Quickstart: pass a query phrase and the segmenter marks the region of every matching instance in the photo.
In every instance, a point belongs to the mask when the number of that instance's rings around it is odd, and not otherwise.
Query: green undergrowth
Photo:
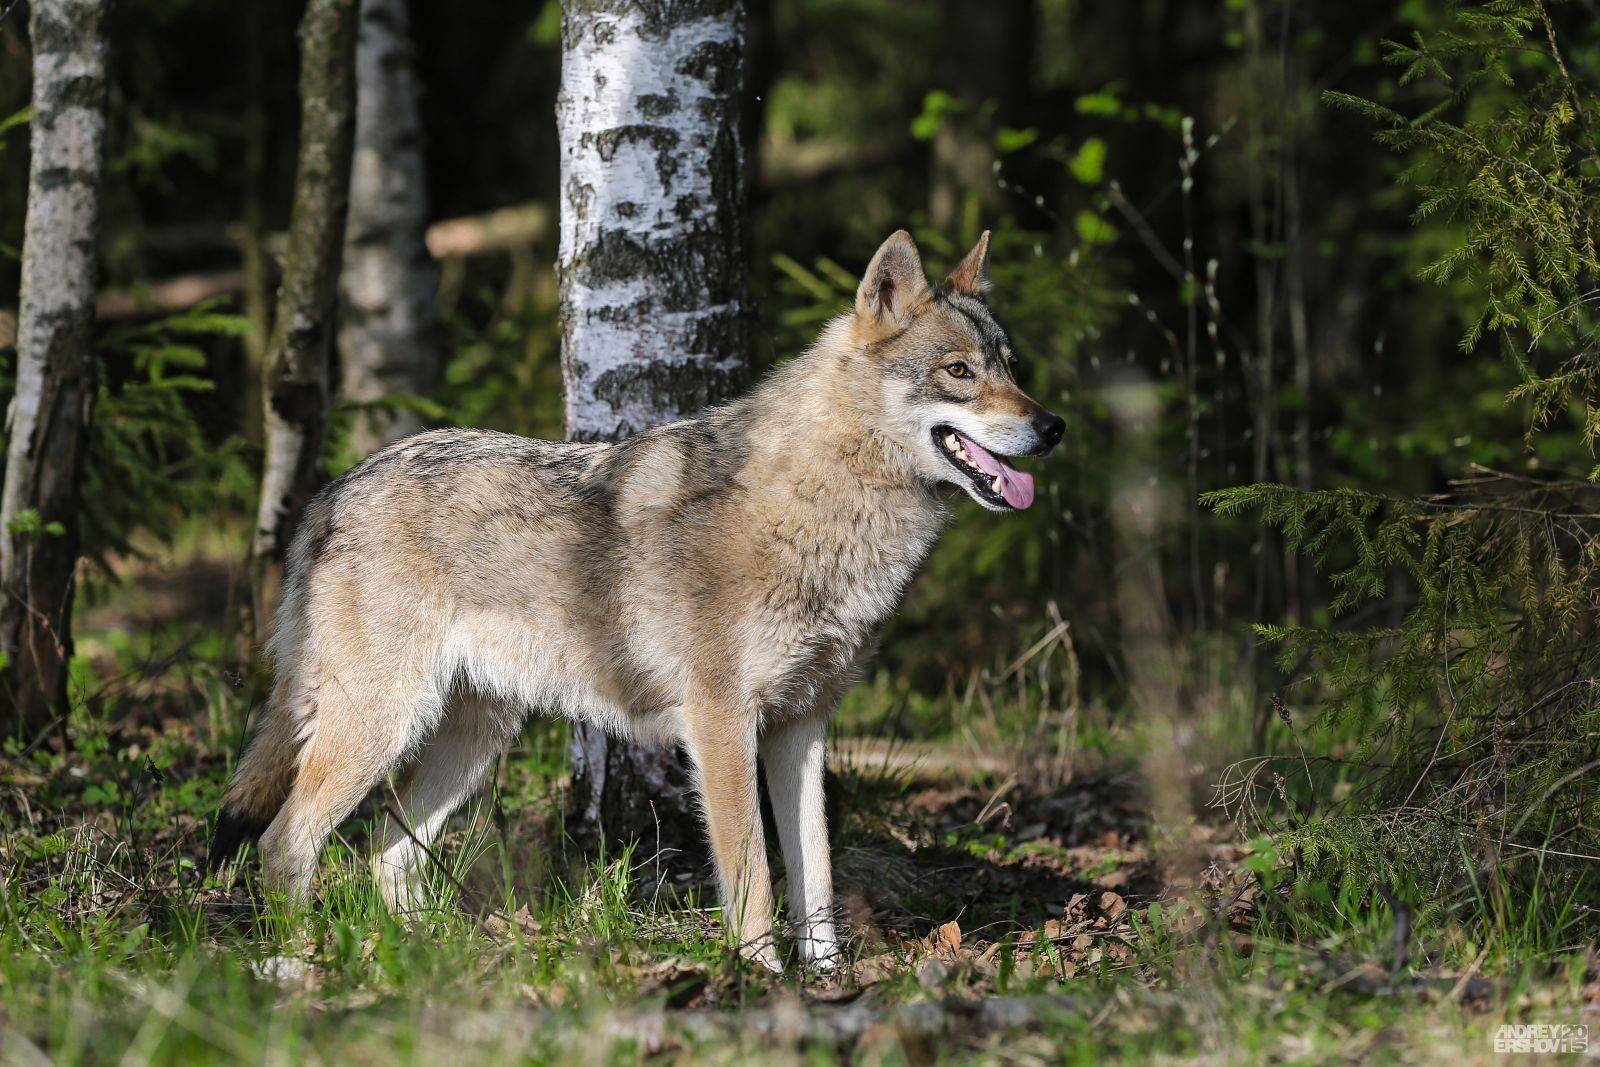
[[[1182,908],[1143,903],[1130,923],[1126,956],[1105,955],[1063,979],[1060,966],[1071,947],[1011,937],[988,968],[958,954],[946,965],[908,945],[890,973],[867,984],[790,974],[778,979],[729,958],[709,913],[692,898],[649,897],[631,857],[593,867],[572,883],[552,882],[540,893],[473,908],[445,889],[430,912],[405,924],[384,913],[346,845],[329,849],[319,908],[293,917],[178,890],[132,909],[119,908],[118,845],[87,832],[56,847],[64,898],[51,899],[8,876],[0,936],[0,1002],[8,1061],[20,1062],[35,1047],[58,1063],[143,1062],[553,1062],[579,1055],[587,1062],[634,1062],[651,1054],[670,1061],[943,1062],[1149,1062],[1150,1057],[1255,1062],[1382,1058],[1396,1063],[1487,1058],[1495,1029],[1505,1020],[1573,1022],[1594,978],[1584,952],[1549,941],[1531,945],[1517,939],[1515,914],[1482,946],[1436,934],[1438,960],[1478,957],[1474,970],[1440,968],[1426,950],[1393,960],[1393,916],[1385,906],[1337,898],[1311,902],[1347,911],[1344,927],[1304,918],[1297,904],[1321,890],[1294,887],[1269,931],[1246,933],[1221,920],[1187,921]],[[1003,1033],[951,1031],[933,1047],[890,1026],[838,1043],[736,1029],[712,1041],[675,1031],[671,1019],[809,1013],[819,1019],[863,1003],[889,1017],[897,1005],[933,999],[1059,997],[1027,1026]]]
[[[704,856],[663,856],[641,845],[614,856],[574,857],[561,844],[565,731],[548,721],[532,725],[436,850],[427,911],[398,920],[383,909],[365,872],[371,807],[345,825],[322,857],[316,906],[297,915],[264,904],[248,854],[237,879],[203,875],[205,837],[254,692],[235,645],[201,624],[103,627],[81,643],[72,749],[8,747],[0,772],[0,1062],[104,1063],[311,1062],[813,1062],[817,1063],[1474,1061],[1492,1056],[1494,1031],[1505,1022],[1578,1024],[1600,991],[1593,941],[1595,886],[1578,868],[1535,853],[1496,870],[1469,863],[1452,883],[1403,864],[1382,885],[1339,876],[1338,864],[1306,853],[1309,829],[1361,785],[1360,736],[1334,723],[1275,717],[1262,738],[1246,737],[1241,695],[1196,683],[1181,755],[1192,771],[1193,819],[1181,827],[1152,827],[1140,768],[1161,732],[1078,696],[1066,644],[1047,642],[938,699],[908,698],[883,677],[858,686],[838,722],[830,797],[838,901],[849,957],[841,975],[769,974],[735,958],[724,943]],[[975,1023],[970,1005],[997,998],[1022,1013],[997,1031]],[[937,1034],[908,1029],[897,1011],[948,1003]],[[102,621],[151,608],[160,590],[141,588],[138,601],[97,606]],[[1229,765],[1227,753],[1284,753]],[[843,1018],[872,1024],[834,1033]]]
[[[502,766],[494,795],[474,805],[439,847],[428,911],[400,920],[386,913],[364,871],[366,822],[358,817],[324,853],[316,908],[296,915],[263,904],[248,863],[239,883],[202,878],[194,849],[216,791],[189,774],[193,755],[108,753],[8,762],[8,776],[35,773],[36,825],[11,807],[0,836],[0,1021],[5,1061],[26,1061],[35,1048],[56,1063],[361,1062],[668,1062],[1318,1062],[1333,1059],[1420,1062],[1487,1058],[1497,1026],[1509,1021],[1575,1023],[1597,990],[1588,885],[1544,887],[1561,898],[1511,897],[1485,884],[1476,907],[1438,908],[1427,884],[1401,882],[1378,894],[1301,874],[1267,838],[1243,843],[1214,828],[1192,884],[1169,884],[1153,873],[1146,835],[1086,825],[1083,834],[1026,824],[1072,793],[1013,794],[1009,821],[978,806],[1003,783],[991,779],[980,789],[846,767],[840,778],[836,832],[850,960],[844,977],[766,973],[728,954],[706,881],[665,879],[641,850],[573,865],[555,847],[554,745],[531,738]],[[901,1005],[986,999],[1036,1005],[1024,1024],[997,1033],[965,1028],[960,1011],[936,1041],[894,1025]],[[1030,908],[1026,872],[1076,858],[1065,902]],[[863,1033],[802,1040],[796,1019],[827,1020],[857,1009],[885,1020]],[[72,769],[103,761],[167,776],[158,786],[84,784]],[[925,812],[950,792],[972,798],[930,821]],[[788,1031],[739,1021],[789,1018]]]

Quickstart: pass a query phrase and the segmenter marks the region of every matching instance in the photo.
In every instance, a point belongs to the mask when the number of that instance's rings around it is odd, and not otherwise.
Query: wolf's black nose
[[[1062,418],[1050,412],[1044,411],[1034,417],[1032,421],[1033,428],[1043,443],[1041,448],[1041,452],[1049,450],[1059,443],[1064,433],[1066,424]]]

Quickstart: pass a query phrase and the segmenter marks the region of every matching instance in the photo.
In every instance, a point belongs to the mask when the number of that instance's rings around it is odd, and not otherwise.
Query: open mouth
[[[968,478],[977,494],[986,502],[995,506],[1021,510],[1029,508],[1034,500],[1033,476],[1013,468],[972,440],[950,426],[937,426],[932,431],[935,444],[950,463]]]

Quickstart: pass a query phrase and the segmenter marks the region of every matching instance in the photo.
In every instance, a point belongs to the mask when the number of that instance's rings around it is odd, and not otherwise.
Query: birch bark
[[[322,481],[322,449],[328,409],[329,359],[350,179],[355,105],[354,57],[358,9],[357,0],[309,0],[301,25],[301,122],[299,154],[287,249],[275,316],[265,355],[264,410],[265,457],[257,521],[252,548],[252,588],[255,626],[264,635],[276,604],[284,556],[302,509]]]
[[[581,440],[614,439],[693,414],[742,386],[746,373],[743,155],[738,131],[743,70],[743,10],[738,0],[570,0],[564,5],[562,81],[556,107],[562,156],[559,257],[567,437]],[[578,842],[591,845],[604,837],[641,836],[688,813],[686,780],[675,754],[616,743],[589,727],[574,728],[572,797],[566,827]]]
[[[425,244],[427,196],[415,63],[405,0],[362,0],[356,58],[358,89],[354,153],[341,285],[343,298],[339,334],[342,399],[358,406],[351,442],[364,454],[424,427],[416,411],[373,405],[393,394],[428,395],[435,383],[439,359],[433,310],[438,278]]]
[[[17,336],[17,385],[8,416],[9,440],[3,489],[0,493],[0,648],[8,657],[0,723],[7,734],[31,738],[65,713],[67,664],[72,651],[71,610],[79,542],[79,488],[96,390],[94,335],[96,259],[105,140],[106,55],[105,0],[33,0],[29,23],[33,49],[31,156]]]

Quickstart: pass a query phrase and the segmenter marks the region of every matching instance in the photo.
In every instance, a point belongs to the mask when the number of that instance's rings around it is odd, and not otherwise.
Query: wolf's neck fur
[[[892,610],[944,525],[947,512],[932,488],[919,476],[905,447],[875,425],[883,408],[883,379],[874,358],[854,343],[848,319],[830,325],[811,349],[779,367],[748,395],[723,409],[720,416],[741,427],[748,438],[748,459],[737,477],[749,492],[736,494],[734,520],[743,535],[761,543],[762,555],[786,559],[790,574],[803,580],[840,624],[862,636]]]
[[[831,324],[808,351],[779,367],[747,395],[686,422],[664,426],[614,446],[599,446],[589,476],[616,485],[614,513],[621,526],[669,545],[695,544],[712,571],[744,561],[785,590],[769,589],[761,595],[786,600],[802,589],[808,609],[858,640],[888,614],[941,531],[946,512],[933,488],[919,476],[911,453],[883,424],[884,384],[880,364],[856,342],[849,319]]]
[[[882,376],[877,366],[855,336],[850,315],[830,321],[812,347],[777,368],[736,406],[744,406],[763,443],[810,461],[800,472],[808,481],[817,467],[827,464],[840,465],[867,492],[906,491],[933,499],[903,447],[874,425],[884,404]]]

